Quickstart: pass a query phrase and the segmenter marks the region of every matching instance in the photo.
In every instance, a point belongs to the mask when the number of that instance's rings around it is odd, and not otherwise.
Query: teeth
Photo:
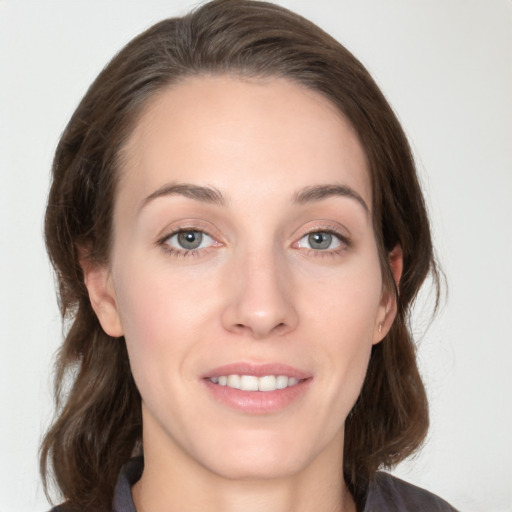
[[[229,375],[227,378],[227,386],[231,388],[238,389],[240,389],[240,380],[241,380],[239,375]]]
[[[240,389],[244,390],[245,391],[258,391],[259,382],[259,378],[255,376],[243,375],[240,378]]]
[[[300,382],[295,378],[282,375],[276,376],[270,375],[259,377],[248,375],[239,375],[233,374],[233,375],[213,377],[209,379],[212,383],[228,387],[245,391],[273,391],[296,385]]]
[[[276,388],[278,389],[282,389],[288,386],[288,380],[289,380],[287,376],[278,376],[276,380]]]
[[[265,376],[258,379],[258,389],[261,391],[272,391],[276,389],[277,389],[276,382],[277,382],[277,378],[275,376],[271,375],[269,376]],[[283,377],[288,381],[287,377]]]

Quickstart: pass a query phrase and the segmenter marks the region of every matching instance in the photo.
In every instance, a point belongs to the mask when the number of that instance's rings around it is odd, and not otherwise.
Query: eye
[[[331,232],[325,231],[315,231],[307,234],[300,239],[297,245],[300,248],[304,248],[322,251],[329,250],[333,250],[338,248],[342,245],[342,241],[339,236]]]
[[[169,237],[165,240],[165,244],[171,248],[177,250],[183,250],[185,251],[201,249],[208,247],[214,244],[214,239],[202,231],[194,230],[180,230]]]

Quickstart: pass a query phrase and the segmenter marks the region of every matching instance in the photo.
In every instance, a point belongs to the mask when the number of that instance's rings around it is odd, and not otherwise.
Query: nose
[[[250,336],[255,339],[264,339],[275,335],[282,336],[294,330],[297,326],[299,319],[294,303],[293,283],[285,262],[272,254],[266,255],[260,252],[251,254],[244,258],[240,258],[230,270],[229,286],[231,290],[222,315],[222,321],[224,328],[231,332]]]

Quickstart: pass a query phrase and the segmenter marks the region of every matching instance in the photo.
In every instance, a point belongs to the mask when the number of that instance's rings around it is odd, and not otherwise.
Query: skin
[[[280,78],[248,80],[232,76],[192,77],[158,94],[145,109],[123,152],[123,163],[114,211],[114,239],[109,267],[83,266],[91,301],[105,331],[113,336],[125,336],[133,373],[142,398],[145,471],[132,491],[138,511],[311,511],[356,510],[341,474],[345,419],[356,400],[364,380],[372,345],[381,341],[395,317],[395,300],[383,286],[371,214],[371,184],[364,151],[352,128],[330,102],[317,93]],[[307,389],[288,406],[266,415],[235,410],[213,399],[202,377],[217,366],[239,362],[288,364],[310,375]],[[205,232],[202,246],[186,253],[172,234],[181,229]],[[185,183],[213,189],[222,195],[222,201],[210,201],[180,189],[171,193],[167,187]],[[325,194],[297,202],[298,192],[325,185],[344,186],[344,194]],[[310,245],[310,233],[335,232],[327,249]],[[397,283],[403,261],[398,247],[389,256]]]

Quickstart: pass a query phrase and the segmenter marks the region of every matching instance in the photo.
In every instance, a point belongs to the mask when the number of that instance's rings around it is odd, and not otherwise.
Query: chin
[[[232,480],[262,480],[286,478],[299,473],[310,464],[320,450],[315,450],[315,447],[308,447],[298,439],[293,439],[294,436],[278,436],[268,433],[259,435],[249,435],[231,436],[227,444],[215,450],[219,454],[208,460],[205,465],[210,471],[224,478]]]

